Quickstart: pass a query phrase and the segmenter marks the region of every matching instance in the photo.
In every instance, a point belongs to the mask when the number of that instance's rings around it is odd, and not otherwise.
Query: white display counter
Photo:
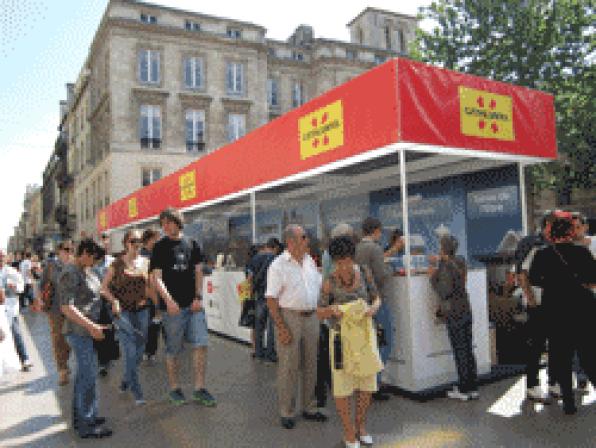
[[[203,277],[203,296],[209,330],[246,342],[250,342],[250,329],[238,325],[241,311],[241,304],[239,300],[237,287],[239,283],[245,279],[245,274],[241,271],[219,271],[215,270],[211,275]]]
[[[427,275],[416,275],[411,277],[411,290],[408,296],[406,278],[397,276],[392,278],[395,293],[390,305],[394,321],[394,346],[384,374],[388,383],[410,392],[416,393],[456,381],[457,377],[455,364],[445,324],[436,323],[435,314],[440,299],[433,290]],[[490,349],[486,273],[484,269],[475,269],[468,272],[467,284],[473,315],[473,341],[478,368],[478,375],[490,372]]]

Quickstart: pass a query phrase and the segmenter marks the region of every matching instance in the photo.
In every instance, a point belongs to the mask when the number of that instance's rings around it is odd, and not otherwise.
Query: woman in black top
[[[573,224],[570,216],[562,215],[553,222],[550,231],[550,238],[553,244],[537,252],[529,271],[530,281],[533,285],[543,287],[542,303],[550,333],[549,337],[552,367],[561,388],[565,413],[573,415],[576,411],[572,388],[572,360],[575,349],[579,353],[581,364],[592,383],[596,384],[596,352],[593,346],[596,336],[593,321],[596,309],[596,300],[593,289],[596,284],[596,262],[589,250],[573,243]]]

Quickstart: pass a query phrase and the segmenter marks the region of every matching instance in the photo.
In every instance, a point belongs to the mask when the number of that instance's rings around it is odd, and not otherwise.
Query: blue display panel
[[[458,239],[460,244],[458,254],[465,256],[471,265],[479,265],[474,256],[494,253],[508,230],[521,231],[521,214],[517,170],[514,165],[502,168],[489,170],[409,186],[409,221],[410,233],[416,240],[423,239],[426,253],[438,253],[439,232],[446,229]],[[385,227],[383,244],[387,243],[391,230],[403,227],[400,189],[396,187],[370,193],[370,210],[372,215],[378,217]]]

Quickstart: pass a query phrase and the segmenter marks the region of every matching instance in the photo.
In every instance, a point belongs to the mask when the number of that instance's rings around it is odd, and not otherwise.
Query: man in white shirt
[[[20,304],[21,308],[25,308],[33,298],[33,292],[32,288],[33,282],[33,278],[31,269],[32,267],[31,256],[31,252],[25,252],[23,260],[20,262],[19,269],[21,275],[24,281],[24,289],[20,295]]]
[[[18,294],[22,293],[24,288],[24,282],[20,273],[6,263],[7,257],[6,252],[0,248],[0,288],[4,289],[5,299],[5,307],[6,317],[13,336],[15,347],[22,366],[22,371],[29,371],[32,367],[20,329],[19,312],[19,301]]]
[[[298,371],[302,373],[302,399],[303,417],[308,420],[325,421],[327,417],[316,411],[315,388],[316,381],[317,349],[319,334],[319,321],[315,313],[321,288],[321,277],[313,260],[308,253],[308,238],[301,226],[291,224],[284,230],[284,238],[287,249],[273,261],[268,270],[266,297],[271,316],[276,326],[276,345],[278,357],[278,395],[282,427],[289,429],[295,427],[295,398],[298,385]],[[305,361],[300,371],[300,359]]]

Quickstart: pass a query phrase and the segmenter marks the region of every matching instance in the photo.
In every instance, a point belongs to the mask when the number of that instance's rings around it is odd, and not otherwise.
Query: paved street
[[[163,400],[167,389],[163,359],[152,365],[143,365],[141,375],[148,404],[136,409],[130,396],[121,396],[117,390],[120,374],[120,365],[116,365],[108,378],[99,380],[101,400],[100,414],[108,417],[115,436],[101,441],[82,441],[76,438],[70,427],[71,386],[58,388],[45,316],[26,313],[24,331],[35,365],[32,372],[15,374],[0,378],[0,447],[67,447],[71,446],[150,447],[341,447],[341,432],[339,420],[330,404],[330,421],[325,424],[300,421],[293,431],[279,428],[274,390],[275,366],[252,361],[247,346],[216,337],[211,338],[208,385],[220,403],[215,409],[207,409],[191,404],[176,408]],[[596,393],[586,396],[577,417],[564,416],[559,406],[541,406],[522,403],[524,391],[523,378],[517,377],[482,387],[482,398],[478,402],[462,403],[439,398],[424,404],[396,396],[386,403],[373,405],[369,418],[369,430],[377,437],[378,447],[596,447]],[[182,375],[184,391],[191,391],[189,366],[185,364]]]

